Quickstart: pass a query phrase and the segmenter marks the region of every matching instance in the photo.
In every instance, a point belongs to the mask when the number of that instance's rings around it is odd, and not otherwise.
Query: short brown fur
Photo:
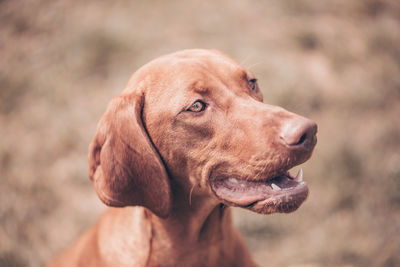
[[[310,158],[312,148],[305,151],[287,149],[280,140],[280,132],[286,122],[302,118],[279,107],[264,104],[260,90],[249,89],[248,82],[254,75],[220,52],[199,49],[183,51],[161,57],[145,65],[133,75],[122,94],[113,99],[99,123],[97,132],[90,146],[89,157],[90,169],[89,173],[100,199],[110,207],[95,225],[90,228],[73,246],[54,261],[50,266],[255,266],[238,232],[232,224],[231,211],[213,192],[209,185],[210,180],[222,175],[233,175],[242,179],[257,180],[276,175]],[[188,111],[191,104],[199,99],[207,103],[207,111],[196,113]]]

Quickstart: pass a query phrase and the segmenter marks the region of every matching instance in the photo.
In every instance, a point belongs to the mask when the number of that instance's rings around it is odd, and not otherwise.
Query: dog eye
[[[249,88],[253,91],[257,91],[258,87],[257,89],[257,79],[250,79],[248,82],[248,84]]]
[[[196,112],[200,112],[204,110],[205,110],[206,106],[207,105],[203,102],[199,100],[195,102],[187,109],[187,111]]]

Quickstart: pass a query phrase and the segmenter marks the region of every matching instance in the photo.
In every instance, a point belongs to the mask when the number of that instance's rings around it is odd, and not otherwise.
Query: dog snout
[[[284,144],[290,148],[301,148],[311,150],[315,146],[316,142],[317,124],[311,120],[302,117],[298,117],[290,120],[283,125],[281,132],[280,137]]]

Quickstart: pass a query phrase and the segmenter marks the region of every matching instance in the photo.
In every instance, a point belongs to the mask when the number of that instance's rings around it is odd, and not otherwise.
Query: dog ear
[[[140,205],[146,207],[160,217],[167,217],[171,208],[171,192],[166,169],[148,134],[142,119],[142,114],[144,102],[144,96],[131,93],[114,98],[99,123],[96,134],[89,148],[89,175],[94,184],[98,196],[106,205],[118,207]]]

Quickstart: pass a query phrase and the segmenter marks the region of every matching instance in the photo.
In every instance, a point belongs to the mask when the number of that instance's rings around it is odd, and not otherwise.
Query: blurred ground
[[[260,266],[400,266],[400,3],[395,0],[326,1],[294,0],[251,1],[247,0],[221,1],[118,1],[1,0],[0,8],[0,266],[40,266],[64,248],[82,231],[95,220],[104,207],[97,198],[87,175],[87,147],[95,131],[95,127],[109,100],[121,91],[130,76],[137,68],[157,56],[185,48],[217,48],[232,56],[256,74],[266,102],[279,105],[316,120],[319,125],[319,143],[312,159],[302,166],[312,194],[305,204],[294,214],[264,216],[236,209],[235,220]]]

